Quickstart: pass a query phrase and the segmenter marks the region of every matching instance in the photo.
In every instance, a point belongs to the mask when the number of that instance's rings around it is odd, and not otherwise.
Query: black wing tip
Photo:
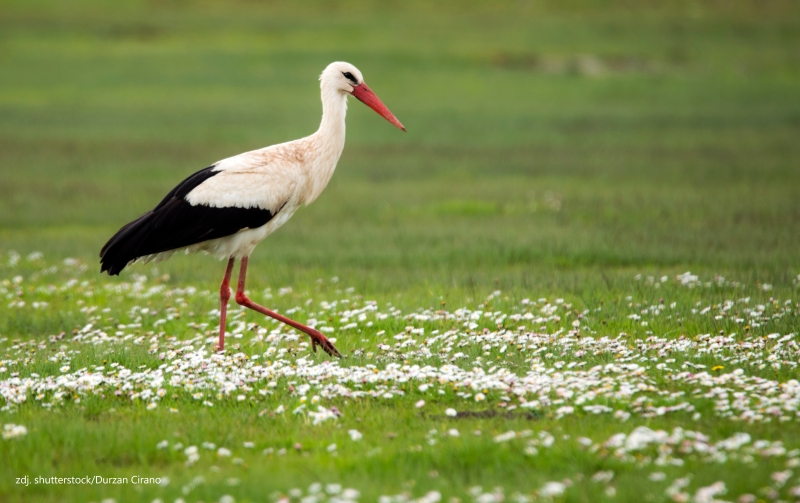
[[[100,273],[106,273],[110,276],[118,276],[121,271],[123,270],[127,263],[122,265],[117,264],[110,260],[102,260],[106,257],[101,256],[101,264]]]
[[[110,276],[116,276],[132,261],[128,257],[132,251],[129,248],[129,235],[126,231],[141,220],[141,218],[126,225],[105,244],[100,253],[100,273],[106,273]]]
[[[100,273],[106,273],[110,276],[119,276],[120,271],[121,273],[122,268],[117,269],[112,265],[105,265],[107,264],[101,262],[101,266]]]

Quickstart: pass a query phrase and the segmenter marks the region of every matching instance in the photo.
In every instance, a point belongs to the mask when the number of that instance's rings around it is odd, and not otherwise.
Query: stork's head
[[[329,64],[320,76],[321,86],[322,90],[333,89],[346,95],[348,94],[353,96],[374,110],[383,117],[401,130],[406,131],[404,126],[400,122],[372,91],[366,84],[361,73],[354,65],[344,62],[336,62]]]

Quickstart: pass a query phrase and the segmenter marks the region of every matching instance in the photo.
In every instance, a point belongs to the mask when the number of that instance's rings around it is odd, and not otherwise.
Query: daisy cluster
[[[751,487],[760,487],[759,496],[776,501],[781,495],[792,498],[800,497],[800,451],[797,447],[790,450],[780,441],[753,439],[749,433],[737,432],[714,441],[709,434],[676,427],[669,431],[639,426],[604,438],[594,439],[583,436],[555,435],[545,430],[535,431],[528,429],[520,431],[511,430],[494,436],[493,441],[526,456],[534,457],[545,454],[552,448],[564,453],[576,448],[595,458],[597,465],[630,464],[641,470],[652,470],[648,476],[654,489],[662,488],[666,497],[678,503],[719,501],[712,497],[726,492],[724,481],[718,481],[710,486],[698,486],[691,490],[692,467],[701,464],[721,464],[734,463],[754,467],[767,462],[783,468],[770,474],[768,480],[758,481],[752,476]],[[547,500],[563,495],[572,484],[583,479],[584,475],[580,474],[558,481],[550,481],[528,495],[515,494],[511,499],[517,501]],[[603,493],[610,498],[616,496],[617,488],[612,484],[615,474],[613,470],[601,470],[592,475],[590,481],[603,485]],[[486,492],[474,487],[470,492],[478,502],[487,503],[503,501],[502,488]],[[426,436],[430,445],[459,436],[458,432],[437,436],[437,430],[431,430]],[[758,499],[755,494],[745,493],[735,500],[741,503],[755,503]],[[398,502],[424,500],[410,498],[406,495],[398,495]],[[474,435],[481,435],[481,431],[475,431]],[[671,479],[665,471],[673,474]]]
[[[500,406],[550,411],[560,417],[581,411],[585,414],[611,414],[626,420],[632,414],[650,417],[677,412],[693,413],[696,403],[705,400],[713,404],[715,413],[722,417],[748,421],[793,420],[798,417],[800,386],[796,380],[781,382],[747,375],[739,369],[729,373],[674,371],[665,366],[657,369],[667,381],[690,387],[691,403],[685,391],[672,392],[657,385],[644,366],[634,363],[611,363],[582,370],[551,367],[537,361],[521,376],[495,364],[487,369],[477,366],[465,369],[453,364],[429,365],[389,363],[380,368],[373,364],[344,366],[335,361],[315,361],[307,355],[273,360],[251,357],[244,353],[214,354],[200,341],[188,340],[189,344],[158,354],[164,362],[154,368],[129,369],[116,362],[68,371],[69,365],[61,366],[61,374],[42,376],[34,373],[22,378],[16,371],[0,382],[0,392],[8,407],[26,402],[30,396],[46,408],[90,395],[113,395],[135,401],[146,402],[154,408],[170,393],[181,391],[208,406],[213,406],[214,400],[231,399],[239,401],[254,400],[280,392],[294,408],[340,398],[368,398],[386,400],[412,393],[434,399],[438,395],[451,395],[468,402],[483,401],[478,395],[494,396]],[[334,416],[327,409],[320,407],[310,413],[316,425]],[[3,361],[5,367],[17,362]]]
[[[275,503],[355,503],[360,498],[360,491],[351,488],[343,489],[341,484],[328,484],[312,483],[306,491],[299,488],[293,488],[283,493],[276,493],[271,496]],[[410,492],[392,495],[382,495],[378,497],[378,503],[438,503],[442,501],[442,495],[439,491],[433,490],[415,498]],[[469,493],[476,503],[488,503],[501,502],[505,499],[502,487],[497,487],[491,492],[484,492],[481,487],[476,486],[469,489]],[[520,503],[527,503],[531,499],[516,492],[511,500]]]
[[[24,436],[27,434],[27,429],[25,426],[14,424],[4,424],[2,436],[4,440],[12,439]]]
[[[474,503],[520,503],[545,502],[559,500],[576,482],[584,479],[580,474],[570,478],[544,482],[538,489],[526,494],[516,491],[507,496],[504,489],[498,486],[487,490],[480,486],[469,487],[467,491],[467,501]],[[295,487],[287,491],[273,494],[272,501],[276,503],[290,503],[357,502],[360,495],[359,491],[352,489],[342,489],[341,484],[330,484],[312,483],[306,491]],[[724,481],[717,481],[711,484],[690,489],[692,476],[687,476],[673,480],[664,490],[664,496],[669,500],[678,503],[731,503],[728,499],[722,500],[717,497],[729,494]],[[432,490],[415,497],[410,489],[399,494],[378,496],[378,503],[439,503],[443,501],[443,496],[438,490]],[[774,501],[778,498],[787,481],[791,475],[791,471],[773,473],[770,483],[759,491],[761,496]],[[614,498],[618,492],[613,482],[615,475],[614,471],[597,471],[588,481],[600,487],[607,498]],[[738,503],[754,503],[764,500],[751,493],[743,493],[734,500]],[[649,478],[651,482],[663,485],[666,477],[663,472],[653,472]],[[800,486],[796,486],[784,491],[788,497],[793,498],[800,496]],[[452,503],[461,503],[461,498],[451,497],[448,501]]]
[[[273,494],[273,501],[280,503],[288,503],[292,502],[305,503],[355,503],[360,497],[360,492],[352,488],[345,488],[340,484],[336,483],[332,483],[324,485],[320,483],[312,483],[305,491],[300,488],[293,488],[287,491],[286,494],[279,493]]]
[[[490,309],[503,295],[496,290],[480,305],[485,309],[423,310],[407,313],[392,306],[354,297],[351,289],[337,290],[334,299],[315,301],[311,297],[284,313],[355,342],[348,362],[315,357],[301,334],[271,320],[247,323],[244,310],[231,309],[231,352],[214,353],[218,310],[199,315],[189,310],[189,302],[200,296],[216,298],[217,293],[188,287],[168,289],[160,278],[150,282],[144,275],[134,275],[132,282],[100,284],[84,278],[86,267],[70,258],[60,266],[73,277],[63,283],[24,289],[26,279],[19,275],[0,281],[0,294],[10,300],[8,310],[35,309],[69,293],[84,320],[72,332],[25,340],[0,337],[7,346],[6,358],[0,361],[0,393],[7,411],[31,399],[47,408],[95,395],[145,403],[150,410],[171,397],[186,394],[209,408],[218,400],[257,401],[271,396],[283,402],[270,414],[291,410],[317,424],[336,419],[337,414],[319,404],[320,400],[362,399],[389,400],[413,394],[419,407],[454,397],[465,405],[484,401],[507,410],[529,409],[561,418],[575,414],[609,414],[623,421],[634,415],[646,418],[678,413],[697,419],[703,410],[731,420],[748,422],[795,421],[800,417],[800,381],[761,377],[759,372],[796,369],[800,355],[797,333],[769,332],[769,325],[797,315],[797,306],[789,300],[754,303],[747,297],[712,304],[678,308],[675,302],[644,305],[627,298],[628,319],[647,324],[659,318],[682,324],[702,316],[727,317],[747,330],[729,333],[664,336],[647,331],[640,336],[596,334],[603,307],[579,310],[563,299],[525,299],[505,310]],[[158,364],[129,368],[118,362],[73,368],[72,359],[88,346],[105,351],[109,358],[136,346],[158,358]],[[743,288],[720,278],[704,283],[688,272],[673,278],[646,278],[645,283],[658,286],[671,282],[679,288]],[[134,305],[119,319],[96,304],[107,296],[149,301],[149,306]],[[28,364],[42,360],[59,365],[59,373],[46,375],[23,371]],[[28,281],[38,281],[56,272],[59,266],[48,266],[32,274]],[[276,295],[293,295],[290,288],[282,288]],[[40,263],[43,257],[34,254],[27,260]],[[21,261],[12,254],[8,264]],[[269,289],[262,296],[273,297]]]
[[[708,435],[699,432],[676,427],[669,431],[651,429],[645,426],[637,426],[627,433],[623,432],[613,434],[608,439],[596,441],[587,437],[576,437],[565,436],[558,442],[575,442],[579,448],[602,458],[608,458],[641,466],[684,466],[686,460],[691,460],[706,463],[725,463],[729,461],[735,461],[743,463],[753,463],[760,459],[772,458],[784,459],[787,468],[795,468],[800,466],[800,449],[787,450],[781,441],[755,440],[747,432],[738,432],[728,437],[713,442]],[[556,437],[544,430],[535,433],[531,430],[511,431],[494,436],[495,443],[521,443],[525,447],[523,452],[530,456],[536,456],[541,448],[550,449],[556,442]]]

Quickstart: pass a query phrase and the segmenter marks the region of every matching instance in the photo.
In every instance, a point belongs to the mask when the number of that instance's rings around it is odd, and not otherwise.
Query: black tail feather
[[[129,263],[143,255],[138,253],[141,246],[141,239],[146,233],[153,215],[151,211],[124,226],[105,244],[100,253],[101,263],[101,272],[108,272],[109,275],[118,275]]]

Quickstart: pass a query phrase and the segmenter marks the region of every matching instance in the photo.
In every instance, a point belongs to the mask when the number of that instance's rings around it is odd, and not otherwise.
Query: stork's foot
[[[316,348],[318,344],[327,354],[341,359],[341,355],[330,340],[317,330],[312,328],[308,327],[308,331],[304,330],[311,338],[312,345],[312,349],[316,354]]]

